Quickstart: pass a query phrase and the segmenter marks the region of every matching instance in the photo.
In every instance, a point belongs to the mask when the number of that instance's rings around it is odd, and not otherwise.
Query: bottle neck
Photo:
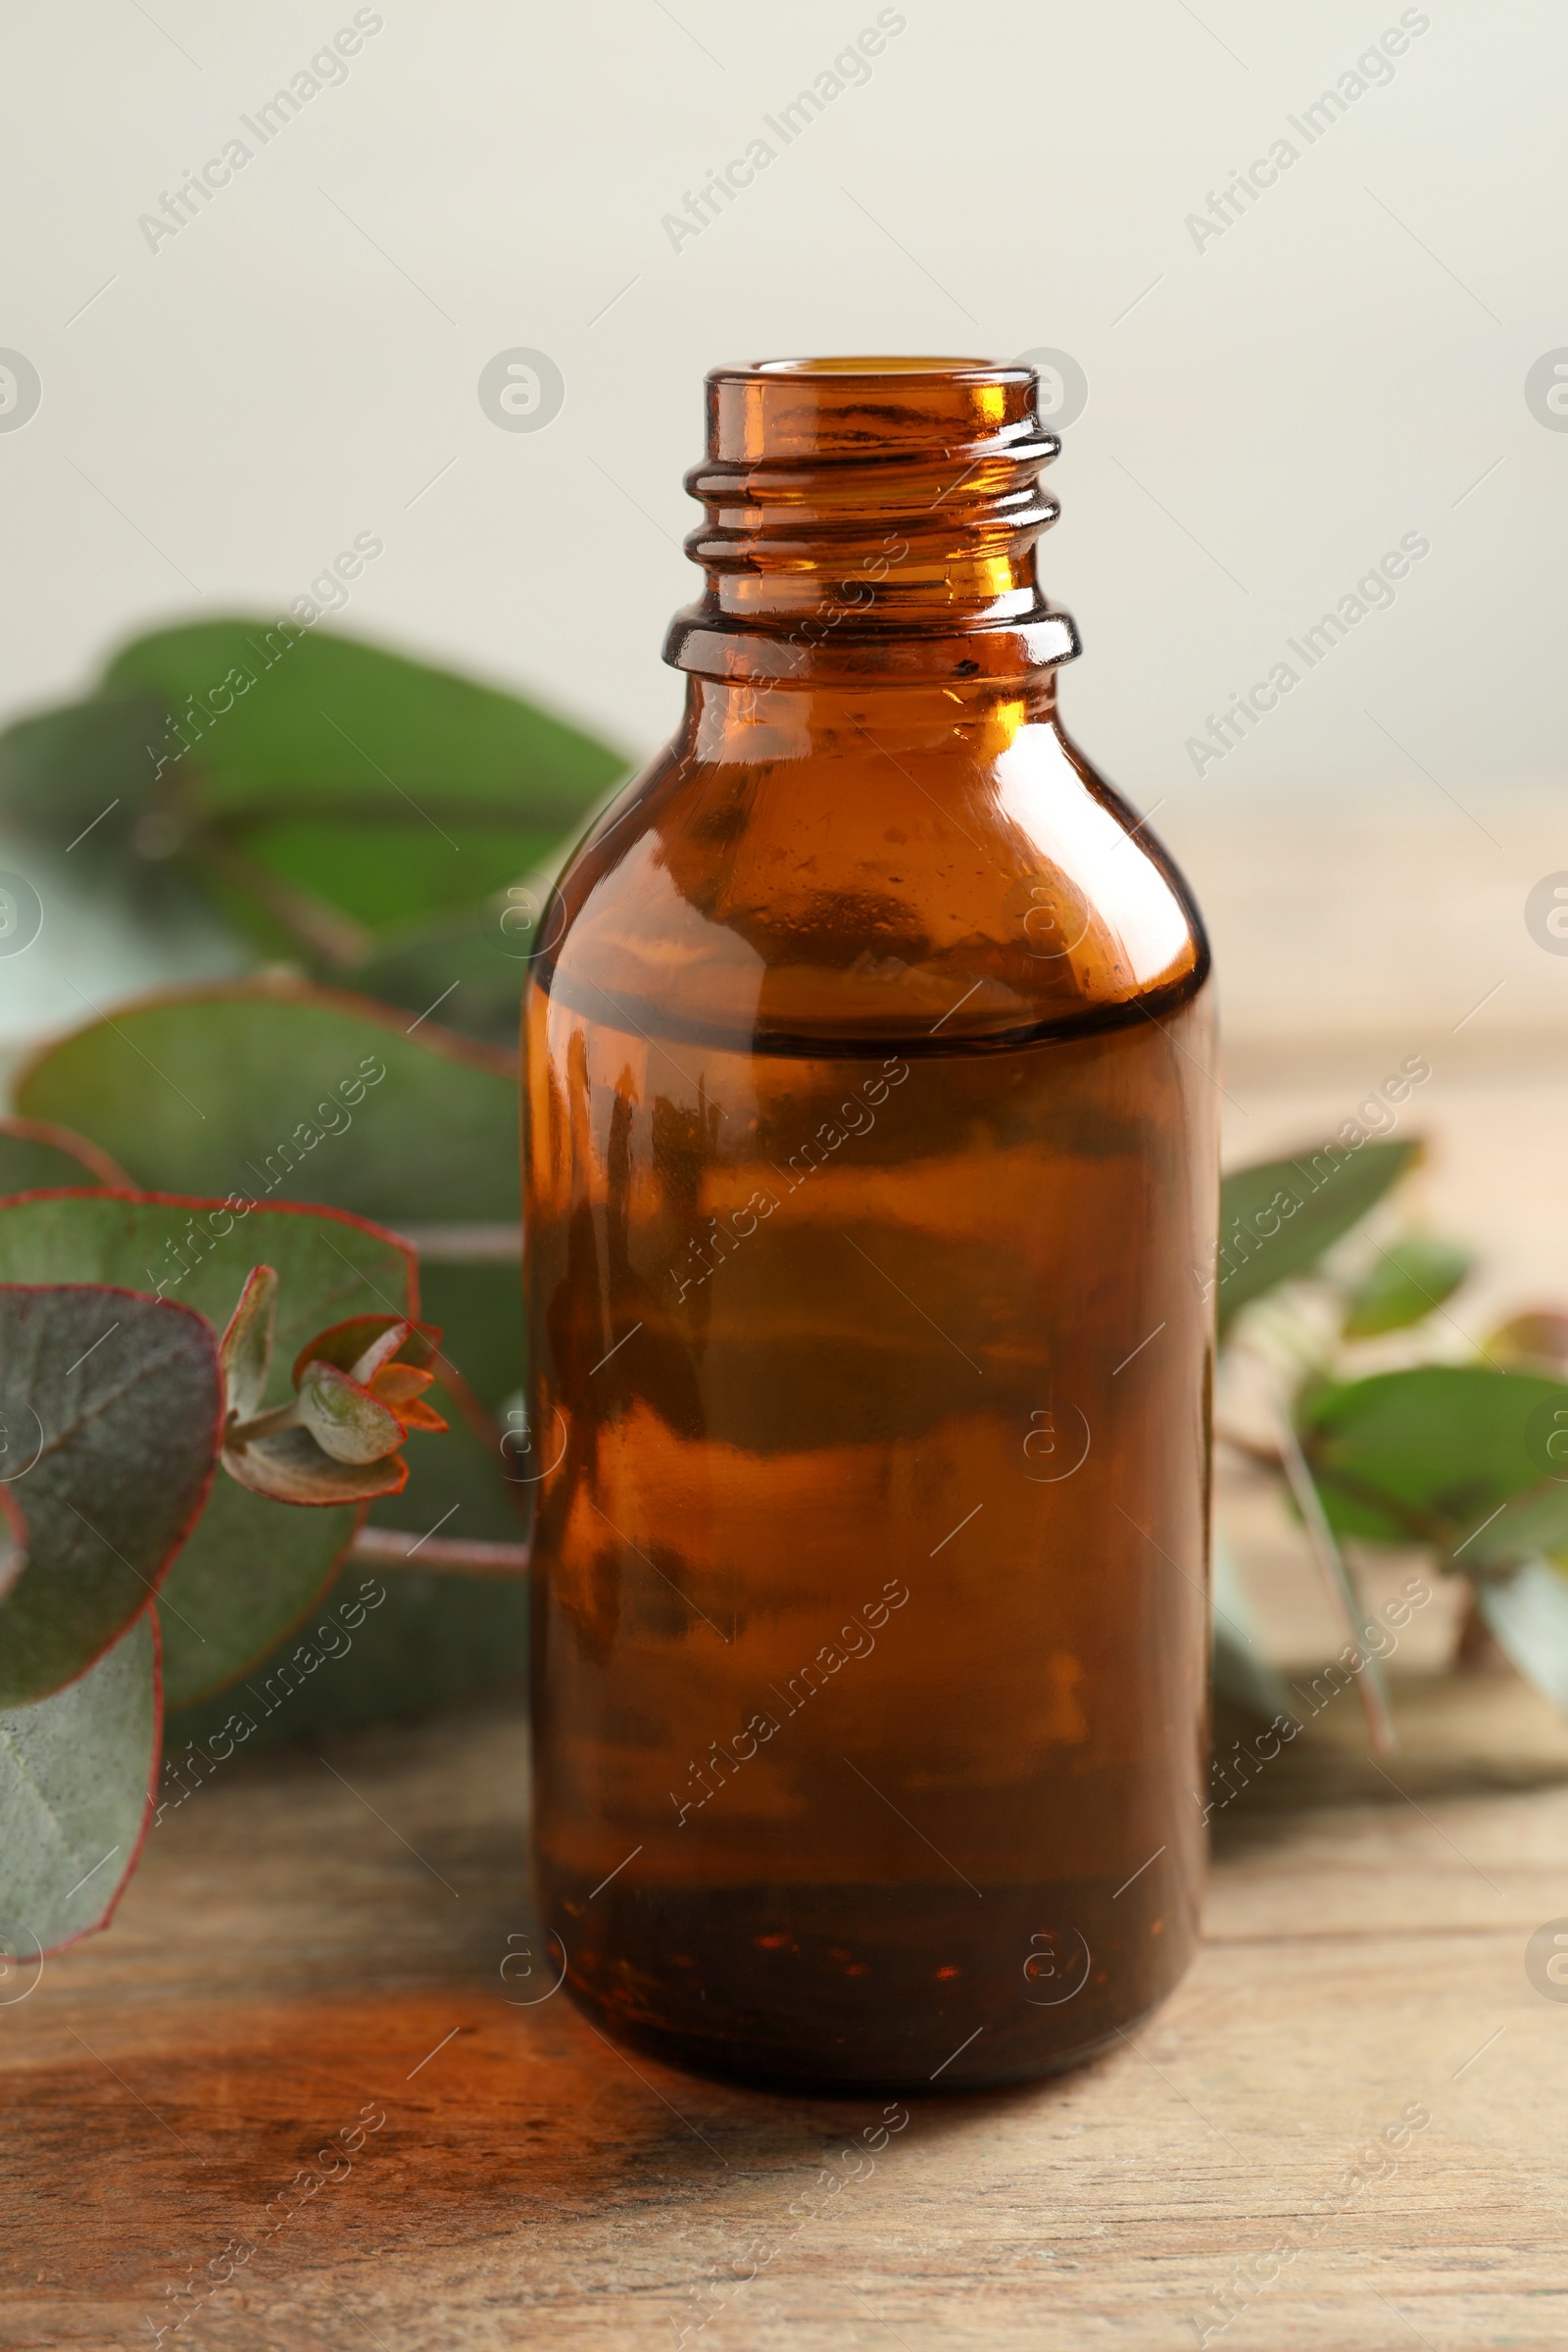
[[[1019,679],[1071,658],[1079,648],[1071,620],[1045,602],[1036,573],[1036,540],[1060,510],[1039,479],[1061,444],[1038,423],[1032,370],[965,361],[764,363],[709,377],[709,456],[686,479],[707,516],[686,546],[707,576],[704,596],[674,619],[664,658],[700,677],[759,687]]]
[[[966,678],[952,686],[906,681],[891,692],[851,680],[798,678],[787,687],[767,677],[726,681],[689,673],[684,719],[676,741],[679,753],[699,765],[759,768],[824,757],[874,755],[897,768],[919,762],[922,792],[944,798],[948,784],[962,789],[977,770],[986,771],[1026,727],[1057,722],[1055,670],[1044,666],[1014,678]]]

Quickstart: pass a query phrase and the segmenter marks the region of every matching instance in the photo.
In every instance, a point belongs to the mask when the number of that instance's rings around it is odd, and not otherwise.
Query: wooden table
[[[880,2154],[801,2225],[786,2214],[883,2104],[781,2098],[687,2079],[603,2041],[563,1995],[519,2006],[531,1984],[501,1964],[528,1926],[521,1872],[524,1748],[515,1707],[234,1763],[160,1826],[111,1932],[48,1963],[31,1992],[0,2009],[9,2177],[3,2344],[90,2347],[167,2344],[305,2352],[311,2347],[656,2346],[842,2348],[1187,2346],[1373,2348],[1561,2347],[1568,2338],[1564,2216],[1568,2007],[1526,1980],[1526,1938],[1568,1908],[1568,1731],[1512,1681],[1401,1685],[1406,1744],[1385,1778],[1362,1756],[1358,1723],[1332,1710],[1218,1824],[1205,1948],[1167,2010],[1108,2060],[1022,2092],[917,2101]],[[1412,2114],[1430,2116],[1363,2185],[1350,2177],[1372,2143]],[[301,2167],[337,2175],[307,2197]]]

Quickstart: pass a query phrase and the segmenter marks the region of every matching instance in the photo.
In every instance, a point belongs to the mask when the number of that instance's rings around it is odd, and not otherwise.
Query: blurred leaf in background
[[[1346,1339],[1367,1338],[1414,1325],[1442,1304],[1467,1277],[1475,1263],[1471,1252],[1458,1244],[1425,1235],[1411,1235],[1377,1252],[1376,1258],[1349,1294],[1342,1328]]]
[[[1419,1142],[1367,1142],[1354,1152],[1333,1150],[1243,1167],[1226,1176],[1222,1186],[1219,1243],[1218,1320],[1222,1338],[1242,1308],[1285,1282],[1309,1272],[1334,1243],[1359,1223],[1419,1157]]]
[[[343,976],[418,1013],[444,993],[443,1020],[461,1030],[510,1044],[542,897],[533,877],[627,770],[627,760],[604,743],[514,695],[391,652],[290,622],[237,616],[153,632],[122,650],[92,698],[25,718],[0,736],[0,819],[64,850],[130,896],[196,890],[217,902],[261,956],[298,958],[320,977]]]
[[[1545,1446],[1554,1423],[1568,1434],[1568,1383],[1478,1364],[1431,1363],[1307,1392],[1297,1411],[1302,1443],[1329,1520],[1339,1531],[1386,1543],[1428,1543],[1476,1571],[1516,1563],[1523,1554],[1568,1546],[1568,1460],[1554,1468]]]
[[[133,1190],[125,1172],[87,1139],[52,1123],[0,1116],[0,1197],[35,1190],[93,1186]]]
[[[1333,1250],[1420,1158],[1419,1143],[1383,1143],[1350,1152],[1337,1146],[1233,1172],[1222,1187],[1220,1327],[1225,1346],[1222,1413],[1251,1400],[1253,1429],[1221,1419],[1220,1441],[1280,1479],[1338,1603],[1375,1745],[1384,1698],[1370,1621],[1343,1543],[1426,1549],[1440,1573],[1465,1577],[1471,1590],[1455,1651],[1459,1665],[1484,1656],[1488,1633],[1516,1670],[1568,1711],[1568,1311],[1549,1304],[1517,1313],[1477,1344],[1444,1306],[1475,1266],[1466,1247],[1418,1231],[1359,1234],[1345,1253]],[[1237,1705],[1260,1715],[1265,1705],[1240,1593],[1227,1602],[1216,1584],[1216,1687]],[[1408,1361],[1356,1377],[1358,1349],[1394,1336],[1432,1354],[1466,1344],[1472,1359]]]

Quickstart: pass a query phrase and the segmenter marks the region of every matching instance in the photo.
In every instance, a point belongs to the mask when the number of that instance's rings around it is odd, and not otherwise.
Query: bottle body
[[[612,2031],[684,2063],[802,2084],[954,2088],[1032,2075],[1091,2054],[1164,1997],[1196,1942],[1206,1732],[1207,1397],[1216,1126],[1207,952],[1179,878],[1059,730],[1050,668],[1021,678],[692,680],[686,726],[589,835],[546,918],[525,1009],[527,1243],[538,1484],[534,1623],[536,1879],[569,1986]]]

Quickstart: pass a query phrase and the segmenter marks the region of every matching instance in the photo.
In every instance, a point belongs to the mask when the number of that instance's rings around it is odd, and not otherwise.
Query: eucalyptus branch
[[[349,1557],[387,1567],[468,1574],[518,1576],[528,1573],[531,1559],[531,1544],[414,1535],[385,1527],[362,1527],[350,1547]]]
[[[1254,1464],[1277,1474],[1284,1472],[1284,1461],[1278,1448],[1242,1435],[1234,1430],[1216,1424],[1214,1434],[1216,1441],[1239,1455]]]
[[[376,944],[374,932],[347,913],[276,873],[209,824],[192,833],[184,848],[193,861],[262,909],[311,955],[340,969],[349,969],[368,958]]]
[[[518,1263],[522,1255],[521,1224],[514,1220],[504,1223],[405,1223],[400,1229],[403,1238],[416,1249],[422,1262],[447,1264],[495,1263]]]
[[[1377,1658],[1362,1647],[1364,1605],[1326,1515],[1310,1469],[1298,1442],[1285,1397],[1275,1397],[1283,1467],[1312,1549],[1348,1641],[1361,1664],[1356,1679],[1372,1745],[1380,1753],[1394,1752],[1397,1745],[1386,1682]]]
[[[231,1418],[224,1432],[224,1444],[228,1446],[242,1447],[254,1441],[299,1425],[299,1399],[295,1397],[284,1403],[248,1419]]]

